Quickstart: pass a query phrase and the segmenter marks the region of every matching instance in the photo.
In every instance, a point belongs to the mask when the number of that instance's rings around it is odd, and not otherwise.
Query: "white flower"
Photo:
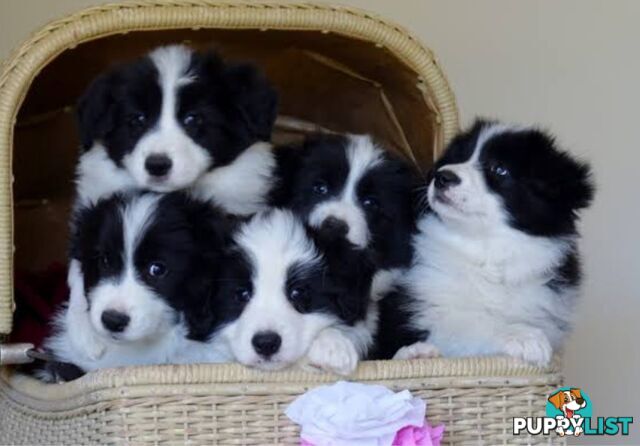
[[[390,446],[397,432],[408,425],[420,427],[424,425],[426,406],[425,402],[419,398],[414,398],[407,389],[396,394],[384,386],[345,382],[342,381],[330,386],[318,387],[297,398],[286,410],[286,415],[293,421],[301,426],[301,438],[318,446]]]

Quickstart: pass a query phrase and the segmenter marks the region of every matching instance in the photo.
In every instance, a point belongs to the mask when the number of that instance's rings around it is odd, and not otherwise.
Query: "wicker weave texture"
[[[296,396],[332,378],[328,376],[294,372],[287,374],[259,374],[260,380],[255,380],[253,371],[236,373],[242,379],[235,379],[227,372],[242,369],[238,366],[202,366],[132,368],[126,372],[104,371],[57,389],[52,389],[22,377],[3,376],[0,382],[0,442],[15,444],[96,444],[241,444],[246,445],[299,444],[299,431],[284,415],[285,408]],[[503,361],[502,376],[482,375],[474,376],[474,372],[486,371],[490,360],[469,360],[399,362],[391,380],[375,380],[376,363],[364,364],[356,378],[361,381],[383,384],[395,389],[409,389],[415,395],[426,399],[429,420],[433,423],[446,423],[445,445],[484,444],[564,444],[556,437],[512,436],[512,418],[516,416],[543,416],[547,396],[559,386],[560,378],[553,370],[536,370],[526,366]],[[443,366],[462,372],[463,376],[453,377],[439,376]]]
[[[10,333],[13,309],[13,262],[12,151],[13,129],[18,110],[35,76],[60,53],[81,43],[115,34],[139,30],[160,30],[200,28],[299,30],[331,32],[383,46],[414,71],[427,88],[434,103],[440,128],[441,143],[448,141],[457,130],[458,118],[454,97],[447,81],[433,54],[405,30],[368,13],[342,7],[301,3],[255,2],[242,1],[224,2],[200,0],[169,1],[132,1],[88,9],[43,27],[13,53],[12,57],[3,65],[3,71],[0,75],[0,333]]]

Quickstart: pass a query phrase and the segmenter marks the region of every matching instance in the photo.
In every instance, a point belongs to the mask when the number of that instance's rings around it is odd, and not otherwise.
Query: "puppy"
[[[360,251],[351,249],[351,245],[344,245],[340,251],[327,252],[322,249],[322,238],[317,239],[291,212],[284,210],[273,210],[256,216],[239,228],[233,237],[233,244],[226,259],[220,291],[214,305],[215,312],[221,319],[215,323],[212,338],[226,343],[237,361],[249,366],[267,370],[278,370],[300,362],[309,362],[317,367],[341,374],[351,373],[356,367],[362,348],[361,339],[343,334],[345,330],[363,317],[370,288],[372,270],[354,269],[363,264]],[[328,257],[338,255],[345,259],[340,271],[335,271],[335,263]]]
[[[218,270],[228,231],[226,219],[207,202],[198,201],[179,192],[162,195],[151,193],[118,194],[77,211],[73,224],[69,275],[70,297],[68,305],[55,318],[56,333],[44,344],[59,361],[74,364],[84,371],[130,365],[191,362],[205,356],[211,361],[216,359],[206,344],[214,317],[207,302],[217,285]]]
[[[387,152],[373,142],[369,136],[346,135],[310,138],[302,147],[278,151],[279,165],[294,173],[282,183],[287,192],[280,196],[281,201],[293,210],[320,234],[324,234],[327,246],[348,242],[356,249],[362,250],[363,256],[369,256],[376,270],[372,285],[371,299],[363,316],[350,330],[350,335],[366,341],[359,343],[366,347],[358,353],[363,357],[370,355],[377,356],[371,350],[378,321],[378,305],[376,301],[389,290],[401,268],[408,266],[411,256],[410,236],[414,230],[414,217],[412,205],[412,192],[415,182],[415,174],[406,163]],[[336,262],[344,264],[344,259],[337,258]]]
[[[402,281],[407,299],[392,299],[409,319],[399,327],[404,334],[412,330],[425,342],[404,346],[395,354],[399,359],[440,354],[451,356],[506,354],[542,365],[548,364],[554,350],[561,346],[570,329],[580,280],[580,268],[577,245],[577,212],[590,204],[594,192],[589,167],[559,150],[550,136],[536,129],[479,121],[469,130],[456,137],[434,168],[424,196],[430,208],[418,221],[418,232],[413,241],[415,256],[412,267]],[[395,336],[394,332],[388,332],[386,338]]]
[[[189,188],[197,198],[211,200],[229,214],[248,215],[266,207],[276,162],[268,142],[276,116],[277,98],[275,91],[260,72],[251,65],[226,65],[213,53],[201,54],[182,46],[159,47],[139,60],[117,67],[97,78],[90,86],[78,103],[78,120],[83,152],[77,167],[77,190],[80,204],[91,204],[115,192],[137,189],[166,192]]]
[[[380,269],[390,269],[407,265],[411,259],[410,240],[413,224],[411,197],[415,176],[407,164],[384,150],[365,135],[345,135],[341,136],[323,136],[309,139],[302,147],[289,150],[288,158],[296,157],[295,161],[281,162],[292,174],[288,181],[287,192],[280,197],[281,202],[303,218],[310,226],[343,235],[351,243],[360,249],[369,248],[377,254],[377,262]]]

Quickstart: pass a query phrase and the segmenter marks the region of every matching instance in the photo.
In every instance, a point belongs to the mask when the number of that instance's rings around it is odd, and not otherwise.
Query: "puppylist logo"
[[[514,435],[519,435],[524,432],[533,435],[549,435],[555,432],[558,436],[605,435],[609,436],[620,435],[629,435],[630,426],[633,422],[633,417],[592,417],[592,404],[588,395],[579,388],[564,387],[559,389],[548,397],[546,405],[546,417],[518,417],[513,419],[513,429]]]

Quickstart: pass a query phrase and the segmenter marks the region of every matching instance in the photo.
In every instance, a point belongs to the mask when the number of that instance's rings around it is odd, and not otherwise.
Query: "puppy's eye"
[[[127,121],[129,126],[136,129],[144,127],[146,123],[147,119],[145,114],[143,113],[135,113],[129,116]]]
[[[317,180],[313,185],[313,192],[318,195],[325,195],[329,192],[329,188],[326,182],[322,180]]]
[[[495,164],[490,167],[490,169],[491,173],[495,176],[500,177],[506,177],[511,174],[510,173],[508,169],[504,166],[500,164]]]
[[[300,287],[293,287],[289,292],[289,299],[293,301],[298,301],[305,298],[307,296],[308,292],[306,288]]]
[[[247,287],[238,287],[235,291],[235,297],[237,301],[242,303],[246,303],[250,301],[252,297],[251,290]]]
[[[362,202],[363,206],[371,210],[376,210],[379,208],[379,204],[378,200],[374,197],[370,196],[367,196],[362,199]]]
[[[184,116],[182,121],[184,126],[190,128],[196,128],[201,126],[203,122],[203,119],[201,115],[197,113],[193,112],[192,112],[190,113],[189,113]]]
[[[156,278],[160,278],[164,277],[168,273],[168,269],[164,263],[160,262],[153,262],[149,264],[148,269],[148,275],[151,277]]]

